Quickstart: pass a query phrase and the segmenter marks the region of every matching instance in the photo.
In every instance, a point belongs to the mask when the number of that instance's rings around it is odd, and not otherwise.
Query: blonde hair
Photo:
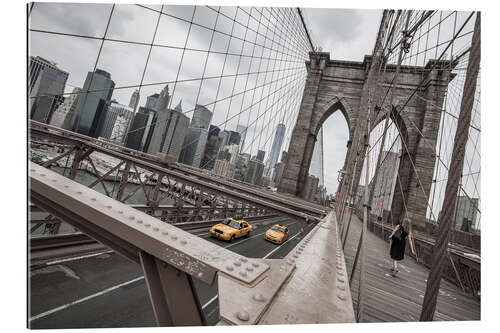
[[[407,217],[405,217],[402,222],[402,225],[405,230],[407,233],[411,233],[412,229],[411,219]]]

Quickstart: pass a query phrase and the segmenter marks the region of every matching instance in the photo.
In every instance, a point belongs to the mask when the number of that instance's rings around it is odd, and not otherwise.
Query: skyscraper
[[[129,123],[133,115],[133,109],[125,105],[122,105],[113,100],[108,104],[106,106],[106,111],[102,113],[97,127],[96,134],[97,136],[109,139],[113,141],[117,141],[117,134],[119,133],[121,137],[118,139],[118,143],[123,141],[126,129],[115,129],[118,119],[120,118],[119,128],[124,126],[124,125]],[[115,135],[113,136],[113,131],[115,131]]]
[[[380,166],[377,181],[375,185],[372,204],[372,213],[378,215],[382,215],[384,210],[390,210],[391,206],[397,179],[397,173],[399,166],[400,159],[399,158],[399,153],[390,151],[383,151],[382,154],[381,161],[383,161]]]
[[[182,150],[179,158],[179,162],[199,168],[201,163],[207,141],[209,128],[212,116],[212,112],[203,106],[197,104],[195,108],[191,122],[184,140]]]
[[[208,131],[211,122],[212,116],[212,112],[209,110],[204,106],[197,104],[196,104],[191,121],[190,127],[207,129]]]
[[[147,99],[146,103],[145,108],[152,110],[155,110],[157,101],[160,95],[156,93],[155,94],[148,96]]]
[[[219,136],[222,138],[222,146],[231,145],[235,144],[239,146],[241,138],[240,132],[232,131],[225,130],[221,132]]]
[[[125,145],[129,148],[137,150],[140,150],[146,126],[148,119],[148,114],[144,112],[140,112],[145,108],[140,107],[138,112],[136,112],[130,126],[128,136],[127,134]]]
[[[200,167],[204,169],[211,170],[214,168],[215,159],[220,148],[222,143],[222,139],[223,138],[219,137],[220,129],[216,126],[210,124],[207,142]]]
[[[72,94],[66,96],[63,103],[59,105],[59,106],[54,112],[51,118],[50,124],[57,127],[68,129],[67,124],[71,118],[73,114],[80,95],[81,89],[76,87],[72,90]]]
[[[137,89],[132,93],[131,98],[129,103],[129,107],[133,109],[134,113],[136,111],[140,98],[140,94],[138,89]]]
[[[244,148],[247,132],[247,127],[246,127],[242,125],[238,124],[236,130],[236,132],[240,133],[241,140],[240,141],[240,150],[239,150],[241,153],[244,149]]]
[[[118,113],[116,119],[115,124],[114,124],[110,138],[110,140],[115,142],[116,143],[121,144],[125,142],[127,132],[131,121],[134,114],[133,113],[131,108],[131,112]]]
[[[262,179],[264,167],[264,164],[260,161],[256,159],[253,159],[248,162],[245,178],[244,180],[245,182],[257,185],[261,185],[262,183]]]
[[[154,109],[150,109],[146,107],[139,107],[139,112],[144,114],[147,116],[146,123],[144,126],[143,130],[144,132],[142,136],[141,144],[139,149],[144,152],[147,152],[151,141],[152,135],[154,131],[157,120],[157,113]],[[148,105],[148,103],[145,104]]]
[[[104,119],[101,118],[99,126],[100,131],[97,135],[110,139],[110,140],[120,144],[125,142],[126,134],[131,121],[134,114],[132,108],[125,105],[120,104],[113,100],[107,107]]]
[[[181,103],[178,104],[174,110],[168,108],[170,97],[167,85],[162,91],[156,103],[157,119],[150,143],[148,148],[148,152],[153,154],[160,152],[170,155],[178,159],[180,154],[189,123],[189,118],[182,113]]]
[[[68,73],[58,68],[56,64],[40,57],[34,57],[30,56],[30,66],[29,71],[30,75],[28,79],[29,87],[28,85],[30,99],[29,100],[29,109],[30,119],[45,123],[49,123],[53,113],[64,100],[63,94],[68,76]]]
[[[179,157],[179,162],[199,168],[200,166],[208,136],[208,130],[204,128],[192,127],[188,127],[186,135],[182,147],[181,153]]]
[[[110,101],[115,84],[111,79],[111,75],[108,72],[98,69],[94,72],[88,72],[83,88],[83,92],[78,101],[75,112],[71,120],[71,130],[86,135],[96,137],[98,136],[97,127],[102,113],[106,111],[106,108]]]
[[[454,215],[454,225],[455,229],[460,230],[467,232],[471,232],[471,229],[478,229],[477,220],[477,216],[479,205],[479,198],[470,198],[466,196],[458,196],[456,202],[456,211]]]
[[[281,147],[283,143],[286,128],[284,124],[280,123],[277,127],[271,150],[269,157],[270,169],[274,168],[278,160],[281,149]]]

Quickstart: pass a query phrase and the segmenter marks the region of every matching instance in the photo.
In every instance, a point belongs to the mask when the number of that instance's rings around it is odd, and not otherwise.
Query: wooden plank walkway
[[[368,231],[367,239],[366,276],[367,280],[365,294],[366,303],[362,322],[403,322],[419,320],[429,270],[412,258],[407,256],[398,264],[399,272],[397,277],[391,277],[390,272],[392,264],[389,254],[389,243]],[[462,292],[460,288],[445,280],[441,280],[436,312],[434,317],[434,321],[480,320],[480,301]],[[347,271],[350,275],[362,226],[360,219],[353,215],[348,237],[344,251]],[[354,307],[356,312],[359,282],[359,262],[352,282],[351,289]]]

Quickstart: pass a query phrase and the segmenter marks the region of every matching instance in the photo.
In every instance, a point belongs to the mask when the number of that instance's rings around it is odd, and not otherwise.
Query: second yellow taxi
[[[275,224],[272,228],[268,229],[265,234],[265,239],[276,244],[281,244],[288,239],[290,233],[289,229],[285,226],[277,224]]]
[[[236,220],[232,218],[227,218],[220,223],[213,226],[209,231],[211,236],[220,239],[230,242],[236,238],[240,238],[245,236],[248,237],[253,229],[251,225],[244,220]]]

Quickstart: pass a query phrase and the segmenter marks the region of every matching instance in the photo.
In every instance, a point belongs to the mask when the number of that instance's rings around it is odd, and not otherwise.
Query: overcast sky
[[[206,105],[237,93],[234,98],[213,104],[208,108],[214,111],[212,123],[226,129],[235,130],[238,123],[249,127],[244,151],[255,155],[259,148],[269,153],[276,127],[281,121],[286,124],[285,141],[289,141],[301,95],[306,75],[303,63],[308,58],[306,49],[295,44],[300,38],[289,35],[297,30],[293,22],[283,20],[286,15],[266,16],[259,25],[259,13],[253,8],[221,7],[220,11],[228,17],[217,16],[216,11],[203,6],[165,6],[163,11],[178,18],[158,14],[161,5],[152,5],[150,10],[134,5],[115,5],[102,49],[100,39],[84,38],[67,35],[71,34],[100,38],[104,35],[112,4],[35,3],[30,18],[30,29],[62,33],[66,35],[30,32],[29,55],[39,55],[57,63],[59,67],[70,73],[65,92],[69,92],[75,87],[82,87],[87,73],[96,66],[109,72],[117,87],[133,86],[142,83],[139,105],[144,105],[147,96],[161,91],[167,82],[255,72],[260,74],[190,81],[170,86],[173,107],[182,100],[182,107],[185,112],[194,108],[195,103]],[[304,8],[303,12],[314,43],[324,51],[330,52],[330,59],[360,61],[372,52],[382,10],[358,10],[323,8]],[[336,192],[338,171],[343,167],[348,136],[347,123],[340,112],[335,112],[324,124],[324,180],[329,193]],[[428,45],[442,45],[409,60],[409,65],[420,65],[441,53],[455,30],[453,24],[464,20],[470,13],[458,12],[458,22],[451,16],[428,37]],[[479,197],[479,153],[475,145],[481,146],[478,131],[468,145],[468,155],[464,172],[475,172],[475,179],[463,181],[470,196]],[[448,113],[458,115],[457,97],[463,84],[463,76],[458,75],[451,86],[453,104],[447,106]],[[135,87],[114,90],[113,96],[119,103],[128,104]],[[447,117],[445,121],[446,134],[443,138],[449,148],[453,138],[455,117]],[[458,39],[451,50],[455,55],[470,44],[471,33]],[[447,18],[450,12],[440,12],[432,17],[432,26],[443,17]],[[157,22],[158,27],[151,53],[145,70],[148,54]],[[480,109],[478,105],[473,121],[480,128]],[[116,42],[108,39],[125,40],[146,45]],[[441,179],[447,175],[443,167],[436,178]],[[469,33],[474,23],[472,19],[464,31]],[[451,147],[441,154],[450,159]],[[224,33],[239,37],[251,43],[228,37]],[[205,51],[182,51],[184,44],[188,48]],[[187,23],[192,19],[194,23],[210,28],[207,29]],[[379,137],[381,128],[371,134]],[[442,200],[444,185],[438,192]],[[412,50],[421,46],[413,42]],[[234,16],[238,24],[231,24]],[[212,37],[212,27],[217,31]]]
[[[224,75],[252,71],[277,70],[298,66],[293,62],[258,62],[238,57],[212,53],[206,59],[206,53],[186,50],[178,78],[177,72],[182,56],[182,49],[153,47],[145,73],[144,71],[149,46],[105,41],[96,67],[109,71],[117,86],[137,85],[141,80],[144,72],[143,85],[154,83],[220,75],[225,60]],[[381,11],[366,10],[311,9],[306,7],[304,13],[315,44],[331,54],[334,59],[362,60],[365,54],[370,54]],[[237,123],[250,126],[247,134],[247,143],[254,141],[253,147],[248,147],[254,155],[257,149],[263,149],[269,152],[277,122],[286,122],[288,141],[295,121],[290,113],[282,110],[301,102],[297,96],[284,96],[288,104],[282,105],[276,104],[275,109],[257,119],[259,112],[263,113],[264,106],[259,110],[256,106],[236,117],[240,110],[249,108],[253,99],[258,100],[259,96],[266,96],[282,86],[272,85],[255,91],[256,98],[249,93],[233,99],[230,108],[228,100],[216,104],[212,124],[223,124],[228,118],[235,117],[223,125],[230,129],[235,129]],[[30,19],[30,28],[41,30],[96,37],[103,37],[111,10],[111,4],[35,3]],[[30,36],[30,54],[44,57],[57,63],[60,68],[70,73],[65,92],[69,92],[75,87],[82,87],[87,73],[94,67],[101,40],[32,32]],[[150,43],[158,20],[158,13],[133,5],[115,5],[106,37],[142,43]],[[335,192],[337,185],[337,172],[342,166],[346,151],[347,125],[340,113],[335,113],[324,125],[324,154],[325,182],[329,192]],[[217,95],[219,79],[203,80],[199,97],[200,80],[176,85],[171,107],[182,101],[184,111],[192,109],[196,100],[201,104],[212,103]],[[183,47],[188,35],[189,23],[163,15],[159,21],[155,44]],[[245,76],[221,80],[218,100],[235,92],[241,91],[258,81],[258,86],[280,78],[270,74],[264,78],[251,76],[248,83]],[[194,22],[229,33],[232,27],[231,20],[220,16],[216,23],[216,12],[199,5],[194,13]],[[187,41],[187,48],[208,50],[212,32],[193,25]],[[258,47],[252,49],[250,44],[243,44],[233,39],[228,48],[230,53],[239,53],[243,45],[244,53],[278,58],[279,54],[270,54]],[[164,11],[189,21],[193,16],[193,6],[166,6]],[[210,50],[226,52],[230,40],[222,34],[215,34]],[[135,88],[115,89],[113,96],[119,103],[128,104],[131,95]],[[164,85],[142,86],[139,105],[144,105],[146,96],[161,90]],[[232,33],[248,40],[256,39],[254,34],[235,24]],[[289,78],[286,84],[300,89],[306,73],[298,71],[299,76]],[[235,7],[226,7],[221,11],[230,17],[234,17]],[[265,34],[252,17],[248,25],[254,29]],[[237,21],[246,23],[247,17],[238,12]],[[147,6],[160,11],[161,6]],[[262,35],[258,37],[257,43],[263,43]],[[263,130],[265,134],[260,138],[256,135]],[[272,105],[274,99],[269,98],[268,105]],[[271,117],[275,110],[279,114]],[[170,85],[171,94],[175,87]]]

